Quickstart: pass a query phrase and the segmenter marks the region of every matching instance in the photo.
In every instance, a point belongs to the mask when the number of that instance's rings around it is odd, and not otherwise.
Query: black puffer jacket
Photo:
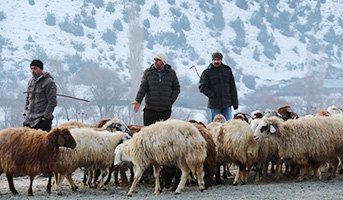
[[[233,74],[230,67],[226,65],[222,64],[218,67],[214,67],[211,62],[208,68],[204,70],[201,76],[200,81],[199,88],[200,92],[204,93],[209,99],[208,106],[210,108],[224,108],[232,105],[235,110],[238,109],[238,102],[237,91]]]
[[[140,104],[145,96],[145,108],[157,111],[166,111],[171,109],[172,105],[176,100],[180,92],[180,87],[178,79],[176,75],[176,72],[172,69],[170,65],[166,64],[165,69],[160,72],[156,70],[153,64],[149,68],[145,70],[142,78],[139,90],[135,99]]]

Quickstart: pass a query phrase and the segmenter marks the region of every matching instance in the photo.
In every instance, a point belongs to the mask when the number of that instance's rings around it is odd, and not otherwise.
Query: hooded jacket
[[[48,72],[44,72],[39,78],[32,77],[28,83],[27,93],[26,97],[25,108],[24,119],[25,117],[24,125],[30,125],[31,127],[36,125],[44,116],[45,119],[52,120],[53,118],[53,112],[57,104],[57,97],[56,99],[57,88],[52,76]]]
[[[200,81],[199,88],[200,92],[204,94],[209,98],[208,105],[209,108],[215,108],[222,109],[233,105],[234,110],[238,109],[238,102],[237,91],[233,74],[231,69],[228,65],[222,64],[218,67],[214,67],[212,63],[204,71],[201,76]]]
[[[165,111],[170,110],[173,104],[176,100],[180,92],[180,87],[178,79],[175,72],[169,64],[165,64],[165,67],[160,73],[155,67],[153,63],[150,67],[145,70],[141,81],[140,86],[135,99],[140,104],[145,96],[145,108],[156,111]]]

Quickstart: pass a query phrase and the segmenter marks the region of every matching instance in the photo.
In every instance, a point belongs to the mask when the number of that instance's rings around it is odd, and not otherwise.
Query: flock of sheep
[[[253,174],[255,182],[259,182],[271,169],[277,180],[281,175],[296,176],[298,181],[311,176],[322,179],[321,171],[326,168],[330,167],[331,173],[328,179],[334,179],[340,166],[343,153],[343,110],[331,105],[327,110],[320,110],[316,115],[299,117],[288,104],[281,107],[276,111],[267,109],[263,112],[254,110],[250,115],[243,113],[236,113],[233,120],[226,121],[223,116],[219,115],[207,126],[194,120],[186,121],[172,119],[161,121],[146,127],[139,125],[126,125],[124,121],[116,118],[110,119],[102,119],[93,125],[89,125],[76,122],[67,122],[56,127],[49,132],[22,127],[18,128],[8,128],[0,131],[0,174],[6,174],[10,190],[14,194],[18,194],[13,183],[13,177],[20,176],[30,176],[28,195],[33,196],[32,186],[35,176],[44,174],[48,176],[47,192],[51,193],[52,184],[57,194],[62,194],[62,184],[65,177],[73,191],[78,189],[72,178],[73,172],[79,168],[84,168],[84,183],[90,187],[98,187],[105,190],[111,178],[111,174],[114,173],[115,184],[119,184],[118,178],[119,174],[122,181],[127,182],[126,170],[130,168],[132,185],[128,193],[129,197],[135,192],[138,181],[144,182],[144,179],[154,178],[155,184],[154,194],[160,194],[164,188],[168,188],[173,184],[172,190],[177,194],[184,190],[187,182],[195,180],[201,192],[214,184],[220,184],[222,177],[230,172],[230,166],[235,165],[239,168],[233,180],[233,185],[246,183],[249,176]],[[54,176],[54,184],[51,183]],[[148,170],[152,167],[153,171]]]

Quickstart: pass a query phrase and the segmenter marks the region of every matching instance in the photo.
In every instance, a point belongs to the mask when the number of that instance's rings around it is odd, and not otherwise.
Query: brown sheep
[[[286,104],[278,108],[277,112],[281,115],[282,119],[286,121],[289,119],[297,119],[300,117],[291,109],[290,105]]]
[[[37,130],[25,127],[18,128],[8,128],[0,131],[0,155],[1,159],[0,166],[0,174],[5,172],[9,184],[10,190],[15,196],[18,193],[14,186],[13,180],[13,176],[23,176],[28,175],[30,178],[30,185],[28,191],[28,196],[33,196],[32,187],[32,183],[36,175],[43,173],[49,174],[49,183],[47,187],[47,192],[51,194],[51,176],[56,167],[57,159],[59,152],[59,147],[61,146],[74,149],[76,147],[76,143],[74,139],[67,128],[55,128],[49,132],[49,133],[41,130]]]

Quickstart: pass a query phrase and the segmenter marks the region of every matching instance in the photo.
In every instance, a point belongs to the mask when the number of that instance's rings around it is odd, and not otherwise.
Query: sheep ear
[[[272,134],[276,133],[276,128],[272,125],[270,125],[270,133]]]

